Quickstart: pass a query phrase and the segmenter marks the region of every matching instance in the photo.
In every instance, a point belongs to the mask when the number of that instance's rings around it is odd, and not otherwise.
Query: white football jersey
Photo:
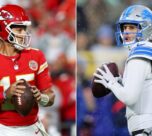
[[[148,42],[139,42],[131,50],[130,54],[126,62],[125,69],[123,77],[123,86],[117,83],[114,84],[111,88],[112,91],[119,100],[123,102],[126,106],[126,115],[128,122],[128,127],[130,132],[135,131],[141,129],[148,128],[152,127],[152,43]]]
[[[140,45],[135,48],[131,50],[130,55],[128,58],[125,69],[123,81],[125,86],[126,79],[125,81],[125,76],[127,75],[128,67],[128,63],[133,60],[135,62],[133,66],[133,68],[134,66],[137,73],[139,69],[139,74],[144,76],[137,76],[137,79],[133,79],[138,81],[136,83],[135,85],[138,86],[140,86],[139,90],[137,90],[137,95],[136,102],[132,105],[127,105],[126,114],[126,116],[128,120],[128,126],[131,131],[152,127],[152,107],[151,109],[152,103],[152,44],[148,42],[142,42],[137,44],[139,44]],[[138,64],[137,66],[135,60],[140,61],[145,61],[145,63],[141,64],[139,68]],[[141,74],[141,71],[143,71],[143,74]],[[133,72],[132,75],[134,72],[136,71],[131,71]],[[130,66],[129,68],[132,70]],[[131,85],[130,88],[132,87]],[[128,78],[127,80],[129,80]],[[134,91],[133,89],[132,91]],[[131,93],[130,95],[132,95]],[[135,93],[134,95],[136,95]]]

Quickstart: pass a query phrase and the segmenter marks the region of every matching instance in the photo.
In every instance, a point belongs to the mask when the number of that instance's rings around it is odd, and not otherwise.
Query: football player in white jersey
[[[122,84],[119,83],[117,78],[114,77],[106,65],[104,67],[106,71],[100,70],[102,69],[97,68],[98,73],[95,71],[94,76],[98,77],[98,80],[94,80],[94,82],[101,84],[110,89],[119,100],[123,102],[126,106],[126,116],[128,123],[128,127],[130,135],[137,136],[143,136],[145,135],[152,136],[152,42],[151,44],[152,38],[152,11],[148,8],[144,6],[140,5],[133,5],[125,9],[119,19],[117,26],[117,33],[116,31],[118,45],[122,45],[128,47],[129,51],[129,55],[126,61],[124,74],[122,80]]]

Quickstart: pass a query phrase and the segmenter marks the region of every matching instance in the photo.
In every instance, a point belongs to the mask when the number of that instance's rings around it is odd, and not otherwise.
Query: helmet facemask
[[[119,43],[124,45],[125,46],[130,46],[130,45],[140,41],[142,40],[142,37],[141,28],[139,24],[127,23],[121,23],[117,24],[117,26],[118,32],[116,33],[117,43],[119,40]],[[129,32],[124,32],[124,27],[123,29],[124,25],[128,26],[126,25],[132,25],[136,27],[137,29],[138,30],[134,32],[130,32],[128,31]]]
[[[22,28],[27,29],[27,28],[31,23],[27,21],[28,22],[16,23],[9,23],[11,24],[7,25],[6,30],[8,33],[9,34],[7,40],[8,38],[8,42],[13,44],[14,47],[18,50],[22,50],[29,47],[30,46],[31,36],[31,35],[28,30],[25,30],[25,33],[23,34],[16,33],[11,30],[14,28]]]

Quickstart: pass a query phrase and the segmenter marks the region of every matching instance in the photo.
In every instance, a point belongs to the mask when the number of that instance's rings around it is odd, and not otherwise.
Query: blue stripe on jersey
[[[129,54],[129,59],[131,56],[131,58],[138,55],[138,57],[143,57],[147,58],[145,57],[151,58],[152,56],[152,48],[151,47],[147,47],[139,46],[137,47],[131,51],[130,56]]]

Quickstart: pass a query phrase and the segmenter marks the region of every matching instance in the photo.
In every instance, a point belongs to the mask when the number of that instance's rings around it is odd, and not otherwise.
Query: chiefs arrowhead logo
[[[31,70],[36,71],[38,68],[38,63],[34,60],[30,60],[29,62],[29,66]]]
[[[0,13],[0,20],[12,19],[13,17],[8,11],[4,10],[3,9]]]

